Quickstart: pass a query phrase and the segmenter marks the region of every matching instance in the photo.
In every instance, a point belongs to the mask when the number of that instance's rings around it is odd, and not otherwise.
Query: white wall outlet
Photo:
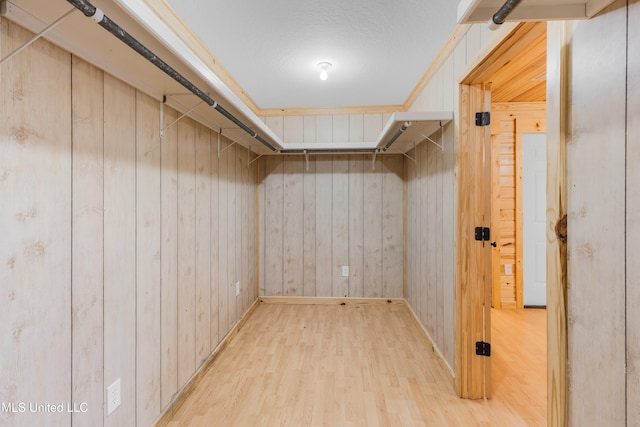
[[[235,293],[236,297],[240,295],[240,283],[238,280],[235,285]]]
[[[512,275],[513,273],[512,268],[512,264],[505,264],[504,267],[505,275]]]
[[[111,384],[107,389],[107,417],[121,404],[121,381],[119,377],[118,379]]]
[[[346,266],[342,266],[341,271],[341,276],[344,277],[349,277],[349,267],[348,265]]]

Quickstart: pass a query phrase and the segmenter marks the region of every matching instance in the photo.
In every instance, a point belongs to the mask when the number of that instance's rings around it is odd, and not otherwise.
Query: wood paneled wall
[[[319,155],[310,157],[307,171],[304,156],[268,156],[260,160],[261,238],[261,296],[287,296],[403,298],[403,161],[400,155],[379,155],[373,171],[371,155]],[[341,266],[349,266],[349,276],[344,278],[341,274]]]
[[[294,116],[268,116],[263,118],[266,124],[286,143],[303,143],[307,144],[337,142],[375,142],[384,126],[391,115],[390,113],[369,113],[365,114],[334,114]]]
[[[499,286],[493,286],[496,295],[492,295],[493,306],[497,308],[516,308],[516,279],[518,271],[521,267],[516,256],[516,228],[518,213],[516,201],[516,189],[520,187],[516,182],[521,179],[521,153],[517,152],[516,135],[518,121],[537,120],[544,124],[546,117],[545,103],[535,103],[514,102],[510,103],[491,103],[492,172],[492,237],[497,243],[497,247],[492,255],[494,265],[492,269],[493,276],[491,280],[499,282]],[[511,264],[511,274],[507,274],[505,265]]]
[[[40,40],[1,66],[0,88],[0,201],[0,228],[4,233],[0,246],[0,276],[2,352],[0,359],[0,403],[86,403],[87,413],[0,412],[0,424],[66,426],[71,424],[99,426],[151,425],[258,296],[256,264],[257,242],[256,167],[247,168],[247,151],[235,144],[217,158],[217,134],[186,117],[165,131],[164,139],[160,138],[160,102],[45,41]],[[2,19],[2,58],[33,35]],[[120,377],[123,403],[107,418],[104,406],[106,387]],[[164,124],[173,122],[179,115],[166,107]],[[235,296],[235,283],[240,281],[241,295]],[[223,149],[231,144],[222,138]]]
[[[637,183],[627,188],[626,173],[638,168],[637,164],[628,165],[626,148],[638,141],[627,141],[627,100],[635,104],[629,97],[628,88],[639,85],[638,81],[627,81],[627,52],[637,51],[640,46],[627,45],[627,29],[634,25],[628,20],[626,0],[616,2],[598,17],[585,22],[571,23],[568,84],[570,102],[568,106],[567,151],[568,222],[567,226],[568,280],[567,322],[568,326],[568,391],[569,425],[603,425],[614,426],[637,425],[637,414],[626,419],[626,400],[637,401],[637,396],[626,396],[625,362],[627,358],[626,327],[636,331],[640,323],[625,321],[625,290],[634,288],[625,275],[627,263],[636,264],[638,260],[626,252],[626,204],[638,200]],[[598,343],[598,351],[584,351],[593,342]],[[632,242],[629,247],[637,247],[637,242]]]
[[[635,264],[640,258],[640,191],[638,187],[640,180],[640,126],[640,27],[636,25],[628,25],[627,74],[627,79],[629,83],[627,87],[627,135],[626,148],[627,154],[626,175],[626,186],[627,190],[626,199],[626,273],[627,277],[626,296],[627,334],[626,338],[627,348],[626,360],[627,368],[627,420],[640,421],[640,271]],[[628,8],[628,23],[635,23],[640,22],[640,0],[630,0]]]

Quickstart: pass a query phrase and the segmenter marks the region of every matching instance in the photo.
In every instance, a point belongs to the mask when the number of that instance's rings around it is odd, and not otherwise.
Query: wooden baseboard
[[[174,414],[191,394],[200,381],[204,376],[220,354],[237,334],[247,321],[259,304],[260,298],[257,298],[247,310],[242,317],[221,341],[208,358],[187,382],[183,388],[179,391],[171,402],[156,421],[152,425],[156,427],[163,427],[167,426]]]
[[[445,371],[450,375],[450,379],[455,389],[455,375],[454,371],[447,362],[445,358],[436,344],[410,305],[405,299],[404,301],[406,306],[413,316],[416,322],[419,326],[423,332],[430,343],[433,351],[438,357],[439,362]]]
[[[293,296],[291,297],[269,296],[258,297],[258,301],[265,304],[314,305],[363,305],[386,304],[405,304],[404,299],[398,298],[351,298],[329,297],[299,297]]]

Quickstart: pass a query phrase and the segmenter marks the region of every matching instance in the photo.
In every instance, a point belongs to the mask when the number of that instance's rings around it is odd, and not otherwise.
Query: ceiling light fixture
[[[320,79],[324,81],[325,80],[327,80],[328,76],[328,70],[332,69],[332,64],[329,62],[321,62],[317,64],[319,69],[321,70],[320,75]]]

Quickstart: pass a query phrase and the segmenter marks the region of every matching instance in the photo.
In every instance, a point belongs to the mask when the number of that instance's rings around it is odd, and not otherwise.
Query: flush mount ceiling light
[[[328,76],[328,70],[332,69],[332,64],[329,62],[321,62],[317,64],[318,68],[321,70],[320,75],[320,79],[324,81],[325,80],[327,80]]]

